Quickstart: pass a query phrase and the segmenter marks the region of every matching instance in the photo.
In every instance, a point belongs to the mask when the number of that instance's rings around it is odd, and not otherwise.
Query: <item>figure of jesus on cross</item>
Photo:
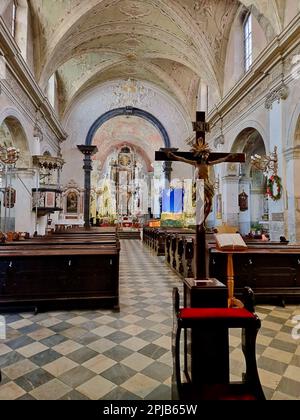
[[[177,161],[189,164],[195,166],[196,172],[196,179],[204,181],[204,215],[200,224],[197,224],[195,255],[195,278],[199,280],[207,278],[207,260],[205,234],[205,221],[210,213],[212,208],[214,193],[214,186],[209,178],[209,167],[226,162],[245,162],[245,154],[219,153],[212,153],[208,145],[205,140],[206,136],[206,132],[209,132],[209,126],[205,121],[205,112],[197,112],[197,119],[193,126],[196,133],[196,139],[195,143],[189,143],[192,147],[191,152],[174,152],[168,149],[160,152],[156,152],[156,161]]]

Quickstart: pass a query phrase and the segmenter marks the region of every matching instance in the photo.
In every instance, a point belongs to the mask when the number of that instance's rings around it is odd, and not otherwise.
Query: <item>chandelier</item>
[[[141,106],[144,102],[146,98],[148,99],[154,96],[153,91],[143,85],[142,82],[129,78],[130,79],[124,80],[117,84],[115,91],[113,92],[114,96],[114,100],[111,108],[130,107],[137,107]]]

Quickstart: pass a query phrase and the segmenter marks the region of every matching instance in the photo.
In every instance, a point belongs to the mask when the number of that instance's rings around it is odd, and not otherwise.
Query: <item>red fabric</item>
[[[253,314],[244,308],[186,308],[182,308],[179,314],[179,318],[183,319],[254,319],[255,317]]]
[[[204,387],[200,387],[198,395],[201,399],[206,400],[244,400],[253,401],[258,399],[243,386],[237,386],[216,384],[214,385],[208,385]],[[197,392],[197,390],[194,391]]]

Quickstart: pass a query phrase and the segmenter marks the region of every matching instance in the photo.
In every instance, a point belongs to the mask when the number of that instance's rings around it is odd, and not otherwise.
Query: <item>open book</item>
[[[240,234],[217,234],[215,235],[217,246],[217,248],[221,250],[243,250],[248,248],[246,244]]]

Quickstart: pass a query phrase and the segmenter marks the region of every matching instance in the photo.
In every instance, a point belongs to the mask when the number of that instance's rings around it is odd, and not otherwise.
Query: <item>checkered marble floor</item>
[[[117,313],[107,310],[40,313],[36,316],[30,313],[14,314],[5,315],[7,326],[7,339],[0,341],[0,366],[2,373],[2,381],[0,385],[0,399],[75,400],[87,399],[122,400],[170,400],[171,396],[170,387],[172,367],[171,352],[171,331],[172,325],[171,292],[174,286],[180,286],[180,279],[165,265],[164,260],[155,256],[138,241],[123,241],[122,246],[120,276],[121,313]],[[300,306],[290,306],[285,309],[267,306],[261,306],[256,309],[264,323],[258,338],[257,354],[261,381],[268,399],[300,399],[300,341],[292,339],[293,317],[300,314]],[[239,379],[244,369],[237,330],[231,336],[231,369],[233,379]]]

